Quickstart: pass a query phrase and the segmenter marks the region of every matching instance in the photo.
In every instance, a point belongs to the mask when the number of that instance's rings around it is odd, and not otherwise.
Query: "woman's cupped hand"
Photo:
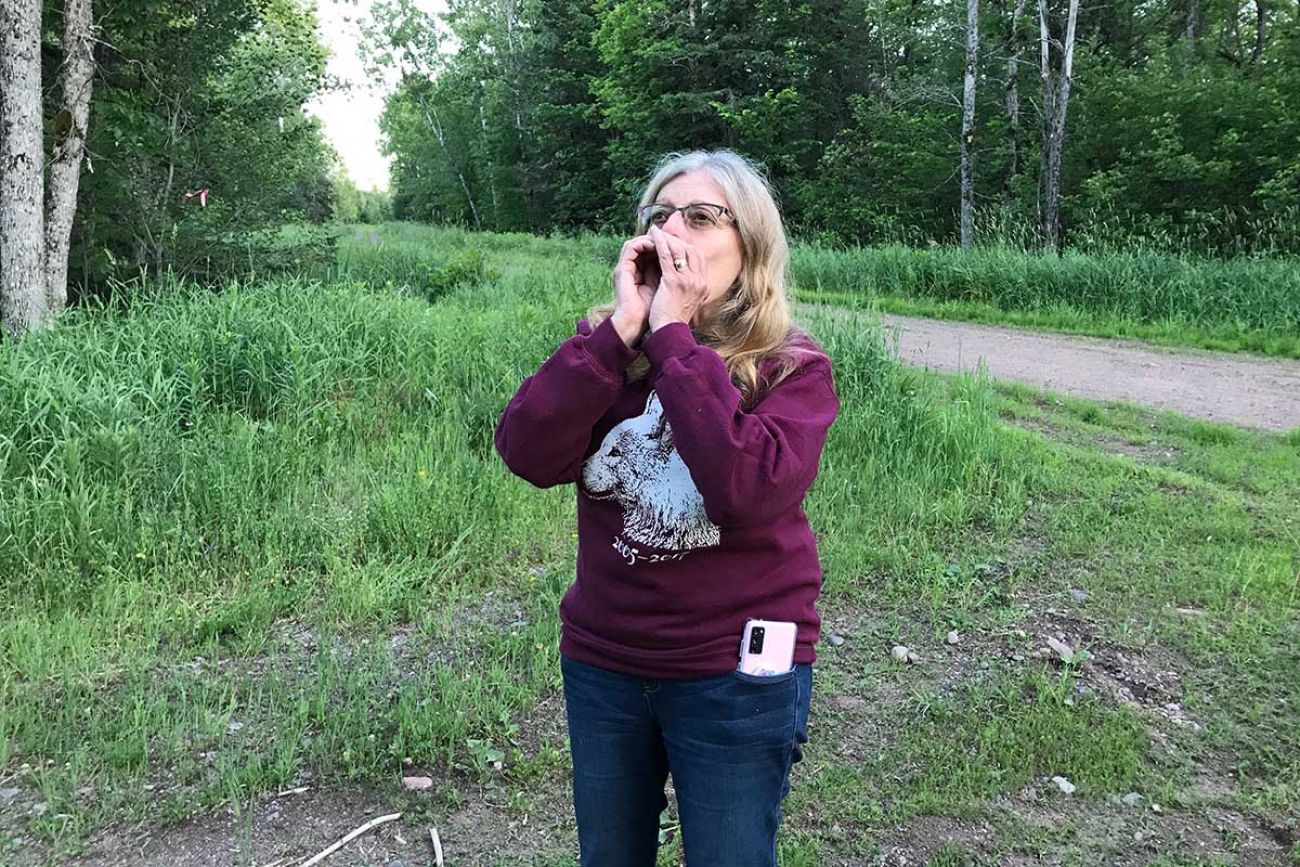
[[[662,272],[654,240],[648,233],[628,239],[623,246],[612,276],[616,299],[613,315],[617,325],[621,325],[639,336],[648,326],[649,314],[655,294],[660,284]]]
[[[615,324],[630,346],[647,331],[675,321],[689,322],[708,294],[706,263],[693,246],[653,225],[646,234],[635,236],[624,243],[612,277],[616,298],[614,313]],[[684,268],[678,271],[673,264],[674,258],[685,258]]]
[[[659,286],[654,295],[648,317],[648,326],[652,332],[675,321],[690,325],[705,302],[709,293],[709,285],[707,257],[697,248],[671,233],[652,226],[648,234],[654,242],[662,275]]]

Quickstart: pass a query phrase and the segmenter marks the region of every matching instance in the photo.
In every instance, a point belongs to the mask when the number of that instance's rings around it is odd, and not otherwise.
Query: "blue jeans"
[[[582,867],[654,867],[658,845],[659,814],[666,808],[665,782],[670,769],[677,798],[686,863],[691,867],[776,867],[776,833],[782,817],[780,803],[790,789],[789,772],[803,756],[812,685],[812,663],[798,663],[792,672],[762,677],[733,671],[718,676],[689,679],[642,678],[596,667],[560,656],[573,770],[573,792]]]

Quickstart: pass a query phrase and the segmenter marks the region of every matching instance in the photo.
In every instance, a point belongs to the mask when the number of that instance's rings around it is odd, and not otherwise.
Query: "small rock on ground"
[[[1051,779],[1058,787],[1063,792],[1066,794],[1072,794],[1076,789],[1075,785],[1066,778],[1059,776],[1055,776]]]

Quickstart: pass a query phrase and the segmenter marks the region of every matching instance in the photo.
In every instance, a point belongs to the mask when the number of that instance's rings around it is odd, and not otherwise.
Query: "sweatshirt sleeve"
[[[819,354],[773,388],[748,412],[741,409],[741,393],[732,382],[723,359],[712,349],[697,343],[688,324],[674,321],[645,336],[640,345],[649,362],[651,382],[671,426],[674,445],[700,491],[708,518],[721,526],[748,526],[768,520],[801,501],[815,478],[825,440],[839,409],[829,358]]]
[[[535,373],[526,378],[507,405],[495,429],[494,440],[497,451],[511,472],[542,489],[576,480],[596,422],[613,405],[623,388],[623,373],[640,352],[626,345],[608,316],[593,330],[585,317],[578,322],[577,333],[560,346]]]

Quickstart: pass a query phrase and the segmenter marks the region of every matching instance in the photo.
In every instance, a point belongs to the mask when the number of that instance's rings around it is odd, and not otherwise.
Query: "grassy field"
[[[807,244],[793,249],[792,264],[802,300],[878,309],[892,313],[1008,325],[1108,337],[1130,337],[1166,344],[1300,358],[1300,261],[1282,259],[1195,260],[1155,254],[1115,253],[1100,255],[1066,254],[1058,258],[986,247],[967,252],[951,248],[918,249],[895,245],[841,251]]]
[[[507,472],[490,437],[507,398],[607,291],[612,240],[555,240],[398,226],[355,231],[328,281],[265,280],[215,293],[178,287],[120,308],[69,311],[57,328],[0,350],[0,864],[67,863],[88,844],[234,811],[243,829],[236,864],[267,864],[253,830],[272,794],[309,784],[323,811],[360,792],[367,807],[405,811],[411,840],[460,816],[474,838],[450,864],[575,864],[554,609],[571,580],[575,518],[572,488],[537,491]],[[981,381],[917,373],[891,361],[875,328],[829,316],[805,322],[833,356],[842,408],[807,503],[826,572],[809,748],[784,807],[781,864],[871,864],[897,846],[922,865],[999,864],[1048,852],[1064,864],[1300,864],[1300,433],[1273,437],[1127,407],[1101,406]],[[404,792],[400,776],[420,772],[438,780],[434,792]],[[507,842],[504,829],[530,820],[554,832]],[[679,864],[680,846],[669,816],[660,864]],[[1068,662],[1041,650],[1049,636],[1084,652]],[[919,651],[919,665],[897,664],[888,651],[898,642]],[[324,847],[283,832],[298,861]]]

